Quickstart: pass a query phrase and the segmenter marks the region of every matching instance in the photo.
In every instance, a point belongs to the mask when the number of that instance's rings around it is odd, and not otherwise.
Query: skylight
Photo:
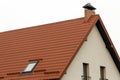
[[[37,65],[38,61],[30,61],[26,68],[24,69],[23,73],[27,73],[32,72],[32,71],[35,67]]]

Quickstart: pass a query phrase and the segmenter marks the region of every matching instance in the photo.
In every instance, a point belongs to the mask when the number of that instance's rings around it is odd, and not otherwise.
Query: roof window
[[[33,69],[34,69],[38,62],[39,61],[30,61],[22,73],[32,73]]]

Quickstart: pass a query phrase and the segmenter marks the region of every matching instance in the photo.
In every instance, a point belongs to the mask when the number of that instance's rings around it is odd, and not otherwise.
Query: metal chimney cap
[[[93,7],[90,3],[88,3],[82,7],[89,10],[95,10],[97,8]]]

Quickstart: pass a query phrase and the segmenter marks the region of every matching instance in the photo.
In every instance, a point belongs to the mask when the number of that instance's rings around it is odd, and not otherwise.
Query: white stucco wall
[[[112,59],[107,49],[106,48],[101,36],[100,35],[97,28],[96,27],[95,25],[94,27],[89,35],[87,39],[87,42],[86,40],[80,49],[72,62],[67,70],[66,74],[63,76],[61,80],[82,80],[81,77],[83,74],[83,63],[89,63],[89,74],[91,78],[91,80],[100,80],[100,66],[105,66],[106,68],[106,78],[109,80],[120,80],[120,74],[115,65],[115,64]]]

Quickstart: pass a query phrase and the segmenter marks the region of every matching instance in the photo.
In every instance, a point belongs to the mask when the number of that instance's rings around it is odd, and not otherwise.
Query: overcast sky
[[[83,10],[82,6],[89,2],[95,7],[97,8],[96,13],[100,15],[107,30],[117,50],[120,56],[120,29],[119,31],[120,23],[119,25],[120,21],[120,1],[118,0],[0,0],[0,32],[2,32],[12,30],[19,29],[27,27],[49,23],[57,22],[60,21],[72,19],[82,17],[84,16],[84,8]]]

